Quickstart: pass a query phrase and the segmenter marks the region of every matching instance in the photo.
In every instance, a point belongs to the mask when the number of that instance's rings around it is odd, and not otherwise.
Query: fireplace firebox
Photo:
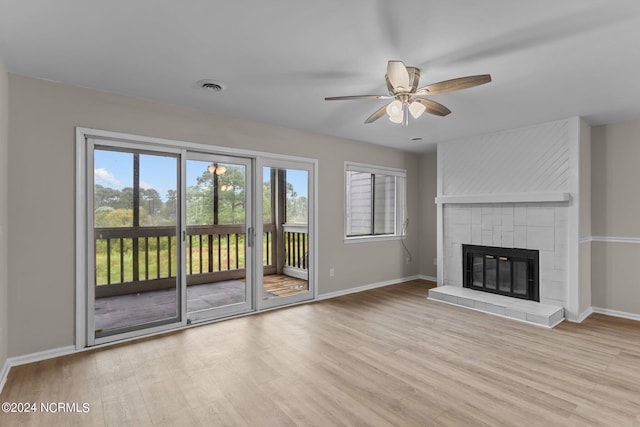
[[[533,250],[471,245],[463,245],[463,287],[528,300],[539,302],[539,250]]]

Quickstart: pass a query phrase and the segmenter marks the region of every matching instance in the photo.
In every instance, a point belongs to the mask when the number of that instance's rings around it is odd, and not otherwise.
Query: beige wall
[[[638,185],[640,181],[640,119],[616,124],[594,127],[592,134],[592,156],[593,160],[592,175],[592,232],[594,236],[640,237],[640,198],[638,194]]]
[[[437,268],[433,261],[437,256],[437,206],[434,201],[437,195],[437,152],[421,155],[419,167],[419,182],[421,186],[421,192],[419,196],[420,204],[419,211],[421,216],[418,221],[413,221],[410,227],[417,228],[419,233],[419,262],[420,274],[428,277],[437,278]]]
[[[74,215],[75,191],[75,127],[79,126],[208,144],[317,158],[319,162],[318,196],[319,210],[319,293],[323,294],[418,274],[418,260],[406,265],[401,241],[352,244],[343,244],[344,161],[348,160],[390,167],[406,168],[408,172],[408,208],[414,227],[406,242],[413,254],[418,253],[418,195],[420,191],[418,157],[388,148],[338,139],[237,119],[226,118],[186,108],[141,100],[9,74],[10,113],[9,134],[9,213],[9,282],[11,286],[9,305],[9,357],[72,345],[74,341],[75,290]],[[335,277],[329,277],[329,268],[335,268]]]
[[[640,245],[635,244],[592,242],[592,306],[605,309],[640,315],[640,287],[637,282],[640,275]]]
[[[8,292],[8,276],[7,272],[8,252],[8,174],[7,170],[8,144],[8,73],[0,57],[0,372],[4,366],[8,353],[8,312],[7,308]]]
[[[638,188],[640,181],[640,168],[637,163],[640,158],[640,119],[610,125],[594,127],[592,131],[592,234],[596,240],[592,244],[591,262],[592,266],[592,306],[635,314],[640,314],[640,243],[618,243],[607,241],[613,238],[625,238],[640,239],[640,195]]]

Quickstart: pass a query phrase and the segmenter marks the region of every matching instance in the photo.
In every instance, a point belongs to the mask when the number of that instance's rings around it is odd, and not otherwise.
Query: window
[[[400,237],[402,233],[402,228],[405,218],[405,192],[406,170],[393,169],[346,162],[345,167],[346,200],[345,207],[345,237],[349,240],[356,240],[365,238],[374,239],[392,237]]]

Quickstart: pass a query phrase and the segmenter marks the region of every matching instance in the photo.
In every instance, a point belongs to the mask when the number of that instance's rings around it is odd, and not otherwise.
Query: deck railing
[[[178,269],[179,259],[177,251],[176,228],[171,226],[163,227],[112,227],[95,229],[95,270],[96,296],[106,296],[173,287]],[[186,238],[186,269],[188,285],[244,277],[245,259],[245,234],[243,225],[216,225],[214,226],[188,226]],[[263,264],[266,270],[273,265],[273,235],[275,228],[272,224],[265,224],[263,240]]]
[[[308,227],[307,225],[283,224],[284,246],[285,252],[284,267],[289,269],[293,268],[298,270],[307,271],[309,268],[309,250]]]
[[[95,229],[95,270],[96,296],[109,296],[174,287],[179,264],[177,245],[176,228],[171,226],[151,226],[147,227],[112,227]],[[245,274],[245,231],[243,225],[187,226],[186,245],[186,263],[187,285],[243,278]],[[284,250],[283,273],[303,278],[309,269],[308,254],[308,230],[306,225],[283,225],[282,240]],[[265,275],[276,273],[275,224],[264,224],[262,243],[263,247],[263,263]]]

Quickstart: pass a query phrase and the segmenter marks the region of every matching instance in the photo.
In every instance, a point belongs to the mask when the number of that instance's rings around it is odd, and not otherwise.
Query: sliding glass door
[[[188,148],[170,142],[96,131],[98,136],[83,134],[79,140],[78,207],[78,265],[77,310],[78,347],[83,347],[160,332],[188,325],[312,299],[315,294],[314,178],[315,163],[256,158],[217,154],[190,144]]]
[[[93,182],[91,187],[93,255],[91,259],[94,269],[94,282],[91,288],[93,300],[91,321],[94,339],[98,341],[110,336],[126,334],[141,329],[155,328],[181,322],[181,258],[179,193],[180,183],[180,158],[178,154],[156,152],[145,149],[117,147],[97,144],[93,152]]]
[[[88,263],[93,279],[88,289],[88,344],[95,344],[173,328],[193,322],[213,319],[254,310],[252,281],[253,249],[251,159],[188,152],[183,150],[151,150],[145,146],[114,141],[93,141],[88,160],[88,177],[91,182],[88,188],[90,237]]]
[[[249,159],[189,153],[186,165],[186,254],[187,318],[191,321],[213,318],[244,312],[252,309],[252,289],[251,270],[253,229],[251,225],[251,163]]]
[[[273,160],[261,162],[262,180],[262,250],[263,258],[261,279],[262,283],[259,293],[259,308],[268,308],[312,299],[314,295],[313,271],[314,249],[313,220],[313,164],[278,161]]]
[[[96,144],[92,153],[93,173],[91,186],[93,250],[92,262],[95,279],[92,288],[91,329],[94,333],[90,340],[96,343],[138,335],[139,331],[160,330],[168,325],[183,324],[242,313],[253,309],[252,258],[251,159],[185,152],[179,153],[163,153],[121,144],[105,145]]]

